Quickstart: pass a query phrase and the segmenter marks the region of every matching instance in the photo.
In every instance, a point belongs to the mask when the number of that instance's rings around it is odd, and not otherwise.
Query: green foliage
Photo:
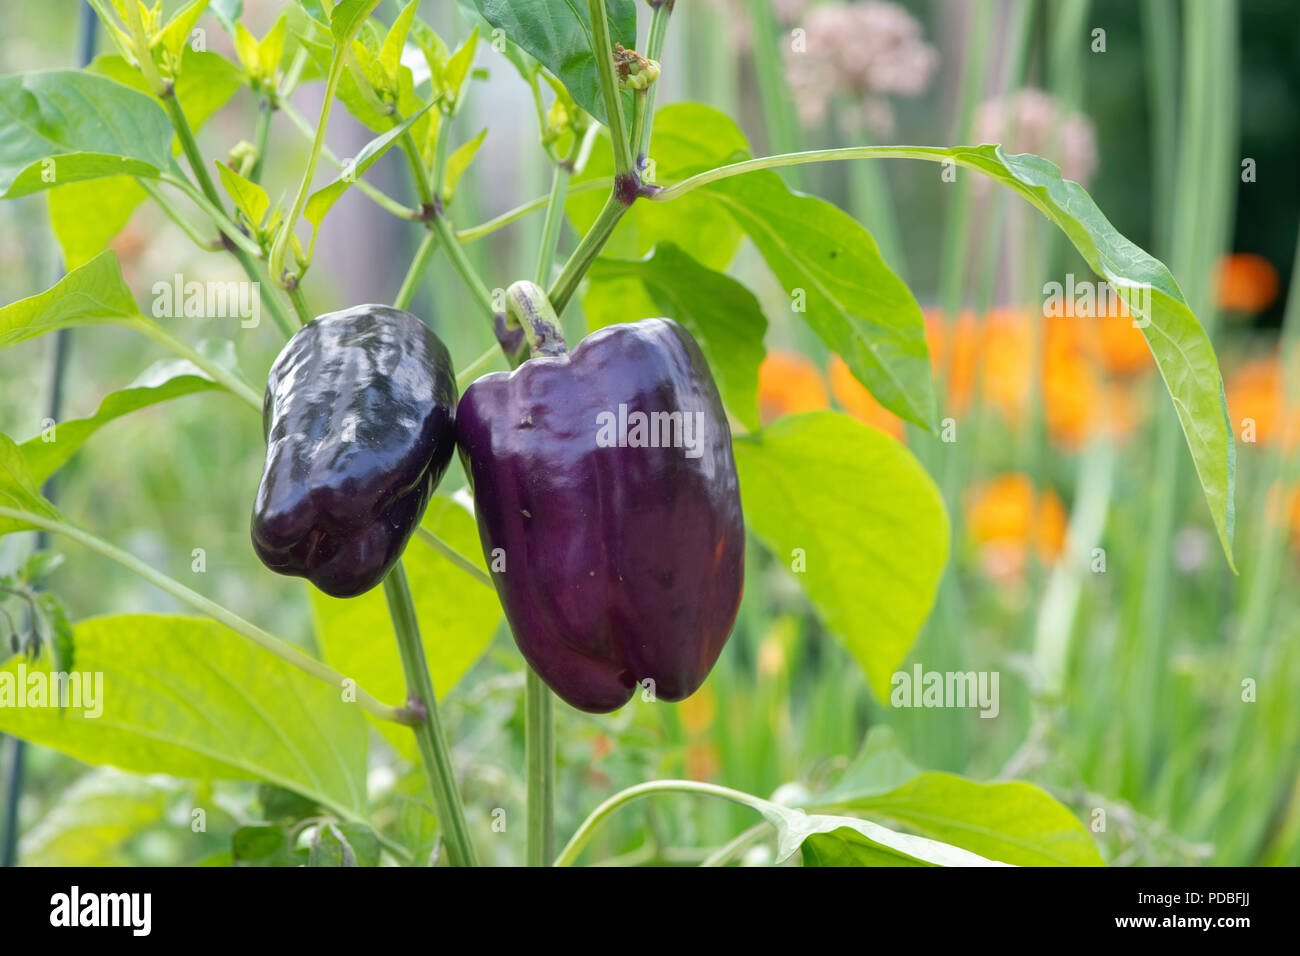
[[[781,563],[789,565],[827,626],[857,658],[878,698],[887,700],[892,675],[903,662],[931,606],[948,553],[949,523],[937,487],[906,448],[886,435],[839,414],[820,412],[786,417],[753,435],[734,440],[746,520]]]

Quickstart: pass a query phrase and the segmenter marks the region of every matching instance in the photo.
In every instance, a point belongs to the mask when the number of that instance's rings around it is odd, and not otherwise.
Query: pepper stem
[[[557,315],[545,291],[529,280],[521,280],[512,284],[506,291],[507,317],[507,328],[522,328],[533,356],[543,355],[556,356],[566,354],[567,347]]]

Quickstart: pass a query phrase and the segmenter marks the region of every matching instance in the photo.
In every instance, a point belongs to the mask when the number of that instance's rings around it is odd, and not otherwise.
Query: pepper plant
[[[1083,189],[1039,156],[1007,154],[1000,146],[849,146],[757,158],[731,118],[699,102],[656,106],[658,83],[674,61],[665,41],[675,0],[459,0],[466,32],[449,43],[420,18],[415,0],[384,25],[374,16],[379,0],[298,0],[287,4],[264,37],[248,30],[238,0],[193,0],[168,17],[137,0],[91,0],[115,50],[82,69],[0,77],[0,199],[49,190],[51,217],[71,269],[52,288],[0,308],[0,346],[17,346],[43,334],[85,325],[118,325],[177,356],[136,384],[105,396],[97,414],[57,425],[57,440],[0,438],[0,534],[42,531],[120,564],[198,613],[197,616],[107,615],[73,625],[21,584],[35,619],[57,622],[44,645],[49,666],[105,676],[105,719],[68,709],[0,707],[0,729],[90,762],[207,781],[262,781],[266,823],[238,830],[237,863],[474,865],[492,807],[464,805],[434,691],[444,694],[483,649],[500,612],[462,595],[496,589],[525,658],[527,860],[532,865],[572,865],[604,821],[627,803],[669,792],[724,799],[755,811],[754,827],[728,835],[711,864],[775,835],[775,860],[807,864],[1096,864],[1102,862],[1085,826],[1043,791],[1026,783],[985,784],[883,761],[870,744],[832,791],[790,790],[771,800],[702,781],[652,780],[611,795],[558,848],[554,822],[556,706],[551,689],[588,710],[671,705],[703,680],[725,641],[739,598],[745,532],[779,560],[791,562],[811,604],[884,701],[934,598],[948,554],[949,528],[940,493],[903,444],[832,411],[786,417],[760,429],[756,393],[766,322],[756,295],[726,271],[741,241],[748,238],[797,313],[884,407],[939,444],[942,429],[920,308],[867,230],[831,203],[790,190],[779,168],[894,158],[940,164],[1016,192],[1062,231],[1095,273],[1113,286],[1142,330],[1179,419],[1226,560],[1231,564],[1233,445],[1211,342],[1164,265],[1118,234]],[[411,491],[420,506],[397,505],[381,568],[363,548],[324,577],[312,562],[337,532],[316,530],[293,568],[336,595],[366,590],[380,575],[395,648],[374,627],[377,594],[312,599],[316,648],[283,640],[64,515],[39,489],[102,426],[111,419],[188,394],[231,394],[255,413],[231,420],[230,428],[258,429],[266,370],[239,368],[228,343],[193,343],[141,310],[108,246],[138,203],[151,201],[212,256],[227,256],[255,283],[273,329],[295,344],[281,358],[266,395],[268,423],[311,435],[316,449],[356,441],[381,450],[388,429],[402,480],[437,484],[450,448],[414,442],[400,389],[427,372],[419,363],[442,347],[400,324],[435,256],[455,270],[465,309],[499,344],[483,355],[425,362],[443,396],[462,393],[458,442],[475,495],[479,534],[463,496]],[[373,369],[359,379],[347,354],[301,351],[336,347],[307,305],[318,238],[337,199],[352,188],[398,219],[421,241],[390,307],[356,306],[347,334],[403,328],[384,341],[401,353],[400,386]],[[452,148],[454,119],[475,90],[475,63],[517,70],[536,109],[542,151],[553,171],[549,194],[480,225],[463,222],[457,187],[483,135]],[[700,457],[680,455],[672,466],[641,473],[645,441],[600,442],[594,412],[660,393],[712,427]],[[423,768],[432,805],[417,798],[415,816],[375,818],[365,787],[368,740],[374,729]],[[531,276],[483,274],[463,246],[537,213],[545,218]],[[194,130],[242,88],[260,103],[256,129],[226,156],[204,156]],[[289,123],[311,145],[296,181],[263,185],[272,123]],[[373,132],[375,138],[351,161],[327,146],[331,116],[342,107]],[[388,151],[397,148],[407,166],[414,203],[386,194],[364,175]],[[375,487],[347,479],[330,490],[339,509],[375,489],[396,486],[382,455],[364,460]],[[268,463],[268,487],[278,482],[307,501],[324,489],[283,461]],[[237,63],[192,43],[203,16],[230,32]],[[566,355],[562,320],[578,304],[594,334]],[[306,83],[322,84],[320,116],[302,117],[289,100]],[[260,555],[279,571],[262,497],[254,521]],[[2,673],[17,674],[43,643],[35,638]],[[581,236],[572,248],[560,249],[566,217]],[[568,588],[583,597],[565,618]]]

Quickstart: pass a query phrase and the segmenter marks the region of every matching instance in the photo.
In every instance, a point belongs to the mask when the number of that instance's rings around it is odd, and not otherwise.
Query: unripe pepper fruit
[[[318,317],[297,332],[275,360],[269,375],[263,410],[267,457],[253,512],[251,534],[255,551],[266,566],[277,573],[306,577],[324,593],[337,597],[352,597],[375,587],[398,559],[448,465],[455,443],[454,418],[457,393],[450,357],[444,344],[415,315],[382,305],[363,305]]]
[[[512,372],[487,374],[467,388],[456,413],[458,445],[472,483],[483,551],[517,644],[526,660],[561,698],[583,711],[604,712],[623,706],[640,684],[665,701],[683,700],[700,686],[716,660],[734,624],[743,586],[744,526],[728,422],[707,363],[691,336],[672,319],[650,319],[599,329],[568,354],[560,339]]]

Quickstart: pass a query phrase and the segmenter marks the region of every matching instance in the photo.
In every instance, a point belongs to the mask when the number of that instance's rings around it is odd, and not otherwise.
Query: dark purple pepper
[[[700,686],[717,659],[735,621],[743,585],[744,527],[729,427],[714,380],[696,343],[680,325],[668,319],[650,319],[597,330],[569,353],[539,355],[512,372],[487,374],[468,387],[457,410],[457,440],[474,488],[477,520],[485,556],[516,641],[526,660],[561,698],[583,711],[606,712],[624,705],[640,683],[652,679],[655,696],[670,701],[686,698]]]
[[[308,578],[319,590],[336,597],[352,597],[375,587],[401,555],[450,459],[455,441],[454,412],[457,395],[450,357],[443,343],[414,315],[382,305],[364,305],[320,316],[297,332],[277,358],[269,375],[264,404],[264,431],[269,445],[252,517],[252,541],[259,558],[274,572]]]

